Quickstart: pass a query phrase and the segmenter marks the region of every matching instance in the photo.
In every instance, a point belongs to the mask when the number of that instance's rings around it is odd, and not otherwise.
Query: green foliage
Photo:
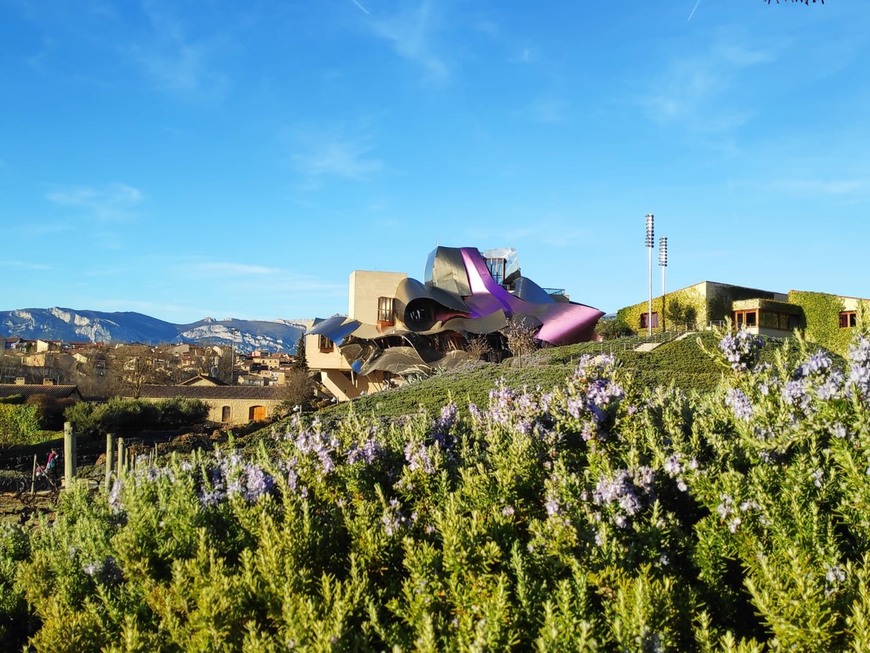
[[[811,342],[816,343],[844,357],[854,334],[852,328],[839,328],[839,313],[844,310],[843,300],[838,296],[825,293],[802,291],[790,291],[789,296],[789,302],[798,305],[803,309],[807,325],[805,336]],[[860,300],[861,306],[865,312],[869,307],[866,301]]]
[[[0,404],[0,446],[30,443],[38,440],[40,433],[40,423],[38,415],[38,407],[34,405],[18,405]]]
[[[128,434],[143,430],[155,430],[160,429],[173,430],[201,423],[208,417],[209,407],[205,402],[196,399],[180,398],[167,399],[154,402],[136,399],[113,397],[106,402],[98,404],[83,402],[79,402],[66,409],[65,416],[77,433],[86,434],[109,433]]]
[[[299,650],[686,651],[865,650],[870,638],[870,474],[870,340],[861,339],[844,365],[800,339],[791,347],[768,348],[754,369],[732,369],[707,393],[685,393],[674,385],[649,387],[617,357],[580,355],[554,386],[491,384],[483,402],[448,403],[440,408],[376,421],[352,411],[329,425],[299,414],[244,455],[232,448],[153,466],[144,462],[106,493],[92,494],[80,487],[65,493],[53,523],[0,531],[0,625],[8,650]],[[716,357],[729,348],[705,341],[705,348]],[[687,361],[701,353],[683,340]],[[519,379],[543,367],[525,366]]]
[[[635,331],[622,319],[617,317],[613,319],[602,319],[598,321],[595,328],[595,332],[602,340],[612,340],[618,338],[634,335]]]
[[[679,329],[694,329],[704,325],[711,319],[722,319],[718,317],[710,317],[703,297],[694,286],[684,289],[666,293],[666,297],[653,297],[652,310],[659,315],[659,326],[652,330],[656,331]],[[648,302],[643,302],[620,309],[617,313],[617,319],[636,331],[641,332],[641,315],[648,311]]]

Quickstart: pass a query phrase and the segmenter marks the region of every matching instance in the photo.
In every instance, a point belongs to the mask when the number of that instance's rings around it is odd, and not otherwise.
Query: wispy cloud
[[[278,268],[270,267],[228,262],[200,262],[192,266],[193,270],[215,275],[228,276],[265,275],[276,274],[282,271]]]
[[[152,1],[142,4],[152,29],[148,35],[128,46],[126,50],[132,58],[158,87],[179,93],[210,96],[223,94],[227,85],[226,77],[213,69],[211,60],[214,53],[214,45],[192,39],[187,35],[184,24],[169,9],[170,5],[165,6]]]
[[[435,45],[435,37],[440,26],[439,15],[434,7],[443,8],[443,3],[434,3],[430,0],[421,0],[415,3],[410,3],[390,16],[382,17],[378,13],[372,14],[371,30],[376,36],[390,43],[399,56],[422,67],[426,74],[426,80],[439,84],[448,81],[450,74],[450,69],[443,56]]]
[[[143,201],[143,194],[138,189],[125,184],[117,183],[101,188],[83,186],[70,189],[54,191],[47,194],[47,199],[58,205],[84,209],[90,217],[100,221],[111,222],[125,221],[133,217],[133,209]]]
[[[705,51],[691,56],[682,56],[673,58],[662,73],[654,77],[641,99],[644,109],[652,120],[659,123],[679,123],[690,129],[705,132],[718,132],[730,130],[743,124],[751,118],[753,110],[739,107],[739,101],[735,101],[731,92],[743,70],[773,61],[775,57],[772,51],[754,48],[733,42],[718,42]]]
[[[219,279],[226,287],[236,290],[245,289],[261,293],[278,292],[282,294],[296,294],[319,293],[333,294],[338,292],[346,294],[346,285],[338,284],[313,276],[277,267],[252,265],[245,263],[217,261],[193,261],[181,265],[179,271],[191,277],[202,279],[206,278]]]
[[[558,98],[540,98],[531,102],[521,113],[535,122],[545,124],[556,124],[565,122],[567,116],[568,106],[566,102]]]
[[[383,162],[371,155],[373,148],[370,135],[349,135],[340,129],[326,129],[310,127],[303,129],[297,129],[293,139],[294,152],[292,156],[293,163],[299,171],[309,178],[336,177],[355,180],[366,179],[383,169]]]
[[[557,215],[536,217],[533,224],[505,224],[500,226],[497,236],[493,241],[494,235],[490,232],[472,230],[471,236],[477,242],[506,242],[521,248],[523,243],[536,243],[552,247],[571,247],[584,242],[589,238],[589,231],[572,224],[571,220]]]
[[[53,269],[49,265],[33,263],[19,260],[0,260],[0,266],[10,268],[34,271],[45,271]]]
[[[792,178],[772,182],[771,187],[778,190],[802,196],[834,196],[845,197],[863,194],[870,190],[870,179],[810,179]]]

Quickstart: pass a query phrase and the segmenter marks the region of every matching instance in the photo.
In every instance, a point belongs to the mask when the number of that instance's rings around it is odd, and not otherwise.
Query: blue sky
[[[647,298],[644,215],[656,214],[656,235],[669,237],[668,290],[706,279],[779,291],[798,289],[870,297],[865,261],[870,240],[870,2],[768,5],[761,0],[590,1],[450,0],[140,1],[0,0],[0,309],[59,306],[106,311],[137,311],[180,324],[207,316],[255,319],[324,317],[347,310],[347,277],[353,269],[399,270],[421,279],[427,254],[436,246],[517,247],[523,273],[543,286],[565,288],[573,299],[609,311]],[[653,267],[654,293],[660,293],[660,268]]]

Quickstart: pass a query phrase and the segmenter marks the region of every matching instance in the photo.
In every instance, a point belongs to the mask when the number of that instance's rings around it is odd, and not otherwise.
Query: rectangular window
[[[648,312],[643,312],[640,317],[640,329],[646,329],[651,328],[648,319]],[[659,324],[657,312],[652,312],[652,328],[658,328]]]
[[[486,258],[486,264],[489,271],[494,280],[500,285],[504,283],[506,267],[506,259],[502,258]]]
[[[753,309],[749,310],[742,310],[734,311],[733,317],[733,321],[737,328],[746,327],[754,327],[758,326],[758,309]]]
[[[856,311],[842,311],[839,315],[839,328],[849,328],[857,326],[857,315]]]
[[[394,298],[390,297],[378,297],[378,321],[379,325],[394,325]]]
[[[321,352],[331,352],[334,348],[334,343],[330,339],[323,335],[319,335],[318,342],[318,347]]]

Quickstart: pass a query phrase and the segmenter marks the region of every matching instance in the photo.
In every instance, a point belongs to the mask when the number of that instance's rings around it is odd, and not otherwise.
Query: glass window
[[[640,328],[644,329],[648,329],[650,326],[648,319],[649,314],[645,312],[641,314],[640,321]],[[652,328],[657,328],[659,324],[658,323],[658,313],[653,311],[652,316]]]
[[[394,298],[390,297],[378,297],[378,322],[392,324],[394,323]]]
[[[334,343],[330,339],[323,335],[319,335],[318,342],[318,346],[321,352],[325,352],[332,351],[334,347]]]
[[[856,311],[842,311],[839,315],[839,328],[848,328],[857,326],[857,315]]]
[[[489,271],[494,280],[500,285],[504,283],[506,264],[506,259],[502,258],[486,258],[486,264]]]

